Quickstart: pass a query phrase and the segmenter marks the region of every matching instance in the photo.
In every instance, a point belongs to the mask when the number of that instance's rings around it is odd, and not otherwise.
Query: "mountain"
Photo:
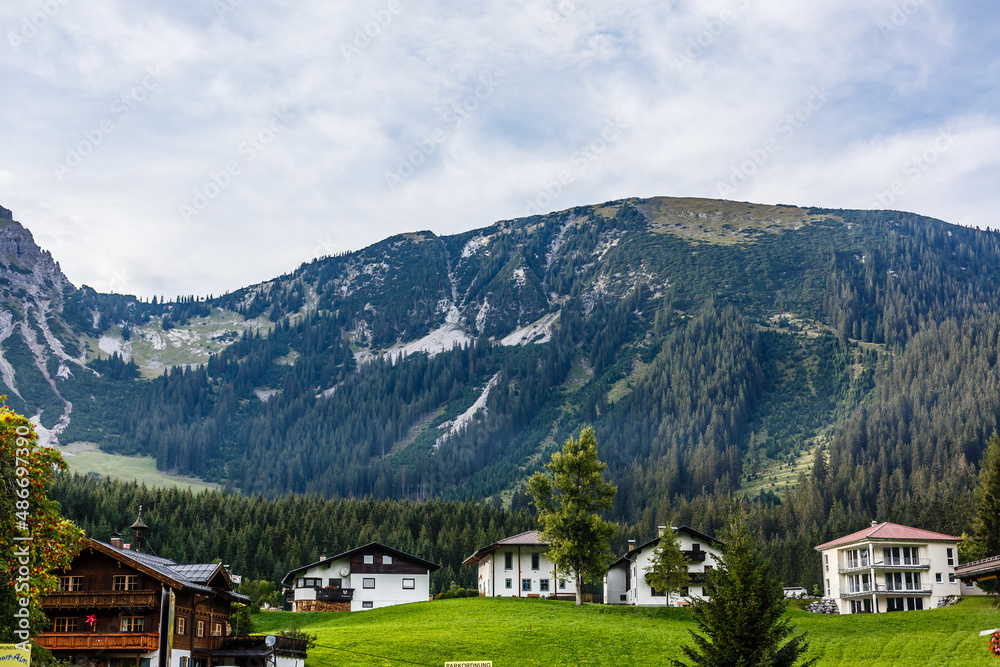
[[[784,506],[790,526],[825,526],[907,512],[927,518],[929,528],[961,530],[963,520],[953,505],[969,495],[980,454],[1000,415],[1000,235],[902,212],[811,209],[698,199],[655,198],[622,200],[513,220],[447,237],[423,231],[395,236],[357,252],[316,260],[276,279],[215,298],[187,297],[160,304],[71,286],[53,261],[9,215],[0,231],[4,378],[13,407],[33,413],[63,443],[87,439],[114,453],[153,455],[162,470],[195,475],[249,492],[317,494],[324,497],[487,498],[523,506],[523,483],[569,435],[593,423],[603,458],[618,489],[615,515],[647,526],[740,488]]]

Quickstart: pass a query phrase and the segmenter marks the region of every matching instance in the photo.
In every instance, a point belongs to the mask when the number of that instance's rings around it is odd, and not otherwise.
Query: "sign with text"
[[[7,666],[29,667],[30,663],[30,650],[25,650],[14,644],[0,644],[0,665]]]
[[[493,667],[492,661],[460,661],[458,662],[446,662],[444,667]]]

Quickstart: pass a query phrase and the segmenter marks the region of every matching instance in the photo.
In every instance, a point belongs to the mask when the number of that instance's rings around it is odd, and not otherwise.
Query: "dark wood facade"
[[[56,572],[62,590],[43,597],[41,603],[50,621],[49,629],[36,640],[58,657],[89,665],[102,666],[138,664],[157,667],[169,644],[176,656],[165,665],[197,667],[210,665],[212,652],[230,632],[231,602],[245,598],[234,592],[230,580],[221,565],[178,566],[166,560],[134,553],[94,540],[90,541],[67,570]],[[194,582],[179,574],[186,567],[197,567],[200,581]],[[173,621],[169,621],[169,607],[172,599]],[[160,620],[165,618],[170,627],[164,627]]]

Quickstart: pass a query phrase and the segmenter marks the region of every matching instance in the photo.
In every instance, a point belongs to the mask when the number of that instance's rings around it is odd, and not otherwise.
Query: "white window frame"
[[[371,565],[374,564],[374,555],[372,554],[364,554],[363,557],[363,563],[367,565]]]
[[[415,590],[415,578],[402,578],[402,588],[405,590]]]
[[[375,589],[375,577],[365,577],[362,581],[363,585],[363,589]]]
[[[392,556],[388,555],[383,555],[382,558],[382,564],[385,565],[391,565],[393,561]]]

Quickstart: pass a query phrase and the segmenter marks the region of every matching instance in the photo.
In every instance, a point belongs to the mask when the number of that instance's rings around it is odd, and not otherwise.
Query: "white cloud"
[[[416,229],[453,233],[524,214],[531,201],[555,209],[628,196],[675,195],[719,196],[719,187],[773,139],[776,146],[731,195],[739,199],[844,207],[868,206],[875,192],[905,179],[894,205],[963,224],[995,226],[998,122],[996,93],[988,83],[996,68],[995,9],[978,9],[974,16],[929,0],[820,0],[806,4],[777,0],[717,0],[623,3],[604,0],[525,0],[517,9],[496,0],[474,4],[369,0],[361,3],[230,2],[233,11],[219,13],[211,2],[161,4],[118,0],[65,1],[54,15],[0,58],[8,101],[0,111],[0,201],[33,231],[75,281],[103,289],[125,282],[140,295],[220,292],[279,275],[318,254],[362,247],[391,234]],[[904,172],[905,161],[950,126],[959,138],[916,181]],[[2,34],[19,36],[41,6],[36,0],[15,0],[0,7]],[[181,210],[234,160],[240,169],[197,215],[185,217]],[[297,117],[279,133],[266,134],[271,118],[286,109]],[[825,98],[788,132],[787,117],[808,108],[817,88]],[[78,147],[90,151],[70,173],[56,171]],[[600,142],[610,120],[624,127],[613,140]],[[247,138],[269,139],[248,156]],[[102,122],[112,129],[89,147]],[[387,173],[406,176],[387,185]],[[147,87],[150,70],[162,74]]]

